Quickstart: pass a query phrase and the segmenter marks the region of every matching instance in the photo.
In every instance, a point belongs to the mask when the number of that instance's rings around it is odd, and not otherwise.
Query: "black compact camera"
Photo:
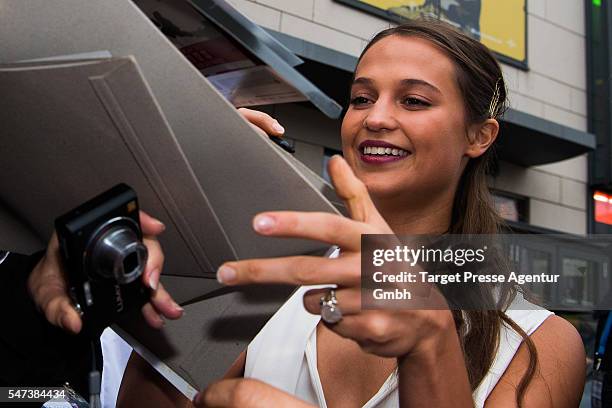
[[[104,328],[116,322],[129,313],[142,307],[149,300],[150,291],[143,283],[141,277],[144,272],[148,254],[147,248],[142,242],[138,202],[135,192],[126,184],[119,184],[60,217],[55,222],[61,254],[74,300],[83,317],[84,331],[94,336],[98,336]]]

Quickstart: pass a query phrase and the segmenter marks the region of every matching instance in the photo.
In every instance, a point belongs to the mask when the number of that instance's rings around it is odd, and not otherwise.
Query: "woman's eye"
[[[427,107],[432,105],[430,103],[418,98],[412,97],[406,97],[403,102],[405,105],[412,106],[416,106]]]
[[[357,96],[357,97],[352,98],[350,102],[352,106],[353,105],[361,105],[366,104],[370,101],[365,97],[361,96]]]

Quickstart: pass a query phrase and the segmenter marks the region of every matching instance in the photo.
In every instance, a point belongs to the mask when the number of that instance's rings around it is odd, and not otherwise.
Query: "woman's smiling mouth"
[[[361,160],[366,163],[373,164],[382,164],[402,160],[412,153],[411,152],[389,143],[379,140],[367,140],[359,144],[359,151]]]

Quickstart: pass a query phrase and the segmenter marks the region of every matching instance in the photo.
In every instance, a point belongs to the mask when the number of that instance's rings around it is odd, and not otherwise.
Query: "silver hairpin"
[[[495,85],[495,88],[488,111],[489,118],[495,118],[497,113],[498,108],[498,104],[500,97],[500,81],[503,79],[500,77],[497,81]]]

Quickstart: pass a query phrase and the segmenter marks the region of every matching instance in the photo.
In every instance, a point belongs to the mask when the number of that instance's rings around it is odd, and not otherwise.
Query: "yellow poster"
[[[395,20],[403,18],[413,19],[425,16],[433,16],[449,22],[476,38],[492,50],[498,54],[519,62],[524,63],[526,58],[526,21],[525,0],[336,0],[343,3],[353,5],[359,8],[371,11],[382,16],[386,16]]]

